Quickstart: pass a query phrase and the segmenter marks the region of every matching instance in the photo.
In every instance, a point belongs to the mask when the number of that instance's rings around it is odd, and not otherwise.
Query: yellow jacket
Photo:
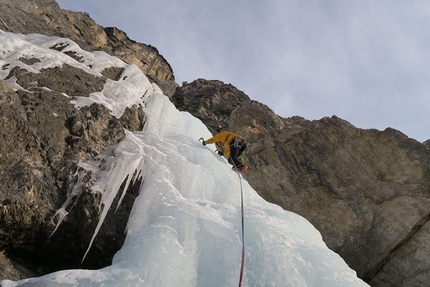
[[[227,131],[222,132],[217,134],[211,138],[205,141],[206,144],[211,144],[216,142],[220,142],[218,144],[223,147],[223,155],[225,156],[229,156],[230,154],[230,143],[233,138],[240,135],[235,133]]]

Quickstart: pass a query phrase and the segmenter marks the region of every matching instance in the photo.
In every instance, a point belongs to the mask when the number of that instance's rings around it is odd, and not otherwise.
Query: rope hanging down
[[[244,234],[244,209],[243,198],[242,179],[240,172],[239,174],[241,191],[241,214],[242,234],[242,250],[241,269],[239,283],[239,287],[243,286],[242,285],[243,280],[244,276],[245,258],[245,253]]]
[[[241,217],[242,237],[242,251],[241,264],[241,268],[239,282],[239,287],[242,287],[244,275],[245,263],[245,253],[244,234],[244,211],[243,194],[242,179],[241,172],[238,170],[236,165],[235,165],[233,160],[232,159],[233,164],[238,171],[238,175],[240,180],[241,200]]]
[[[245,267],[245,254],[244,233],[244,208],[243,195],[242,178],[241,171],[239,171],[230,154],[230,159],[233,164],[233,165],[237,171],[240,183],[241,197],[241,218],[242,238],[242,249],[241,264],[241,268],[239,282],[239,287],[242,287],[244,275]],[[202,141],[204,144],[204,139],[200,137],[199,141]]]

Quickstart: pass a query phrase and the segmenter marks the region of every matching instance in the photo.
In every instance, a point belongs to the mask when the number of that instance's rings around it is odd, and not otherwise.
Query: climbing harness
[[[240,180],[241,200],[241,218],[242,238],[242,249],[241,264],[241,268],[239,282],[239,287],[242,287],[244,275],[245,263],[245,253],[244,234],[244,209],[243,196],[242,177],[241,173],[236,166],[232,160],[234,166],[235,166],[238,171],[239,180]]]

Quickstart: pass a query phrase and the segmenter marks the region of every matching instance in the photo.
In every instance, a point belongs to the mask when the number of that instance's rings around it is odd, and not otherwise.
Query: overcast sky
[[[392,127],[421,142],[430,138],[429,110],[430,106],[430,1],[424,0],[208,0],[160,0],[150,1],[128,0],[57,0],[61,8],[75,11],[86,12],[99,24],[105,27],[116,27],[124,31],[133,40],[155,46],[172,66],[177,83],[190,82],[198,78],[215,79],[230,83],[246,93],[250,98],[266,104],[280,116],[287,117],[298,115],[310,120],[335,115],[360,128],[375,128],[381,130]]]

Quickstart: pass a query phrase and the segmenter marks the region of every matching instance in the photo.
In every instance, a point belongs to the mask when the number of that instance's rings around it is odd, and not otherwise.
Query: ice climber
[[[247,167],[244,163],[242,159],[239,158],[243,152],[249,149],[249,145],[243,137],[235,133],[227,131],[222,132],[217,134],[211,138],[207,140],[201,139],[203,145],[215,143],[219,156],[224,156],[228,158],[228,162],[233,165],[232,170],[236,171],[245,172],[247,171]]]

